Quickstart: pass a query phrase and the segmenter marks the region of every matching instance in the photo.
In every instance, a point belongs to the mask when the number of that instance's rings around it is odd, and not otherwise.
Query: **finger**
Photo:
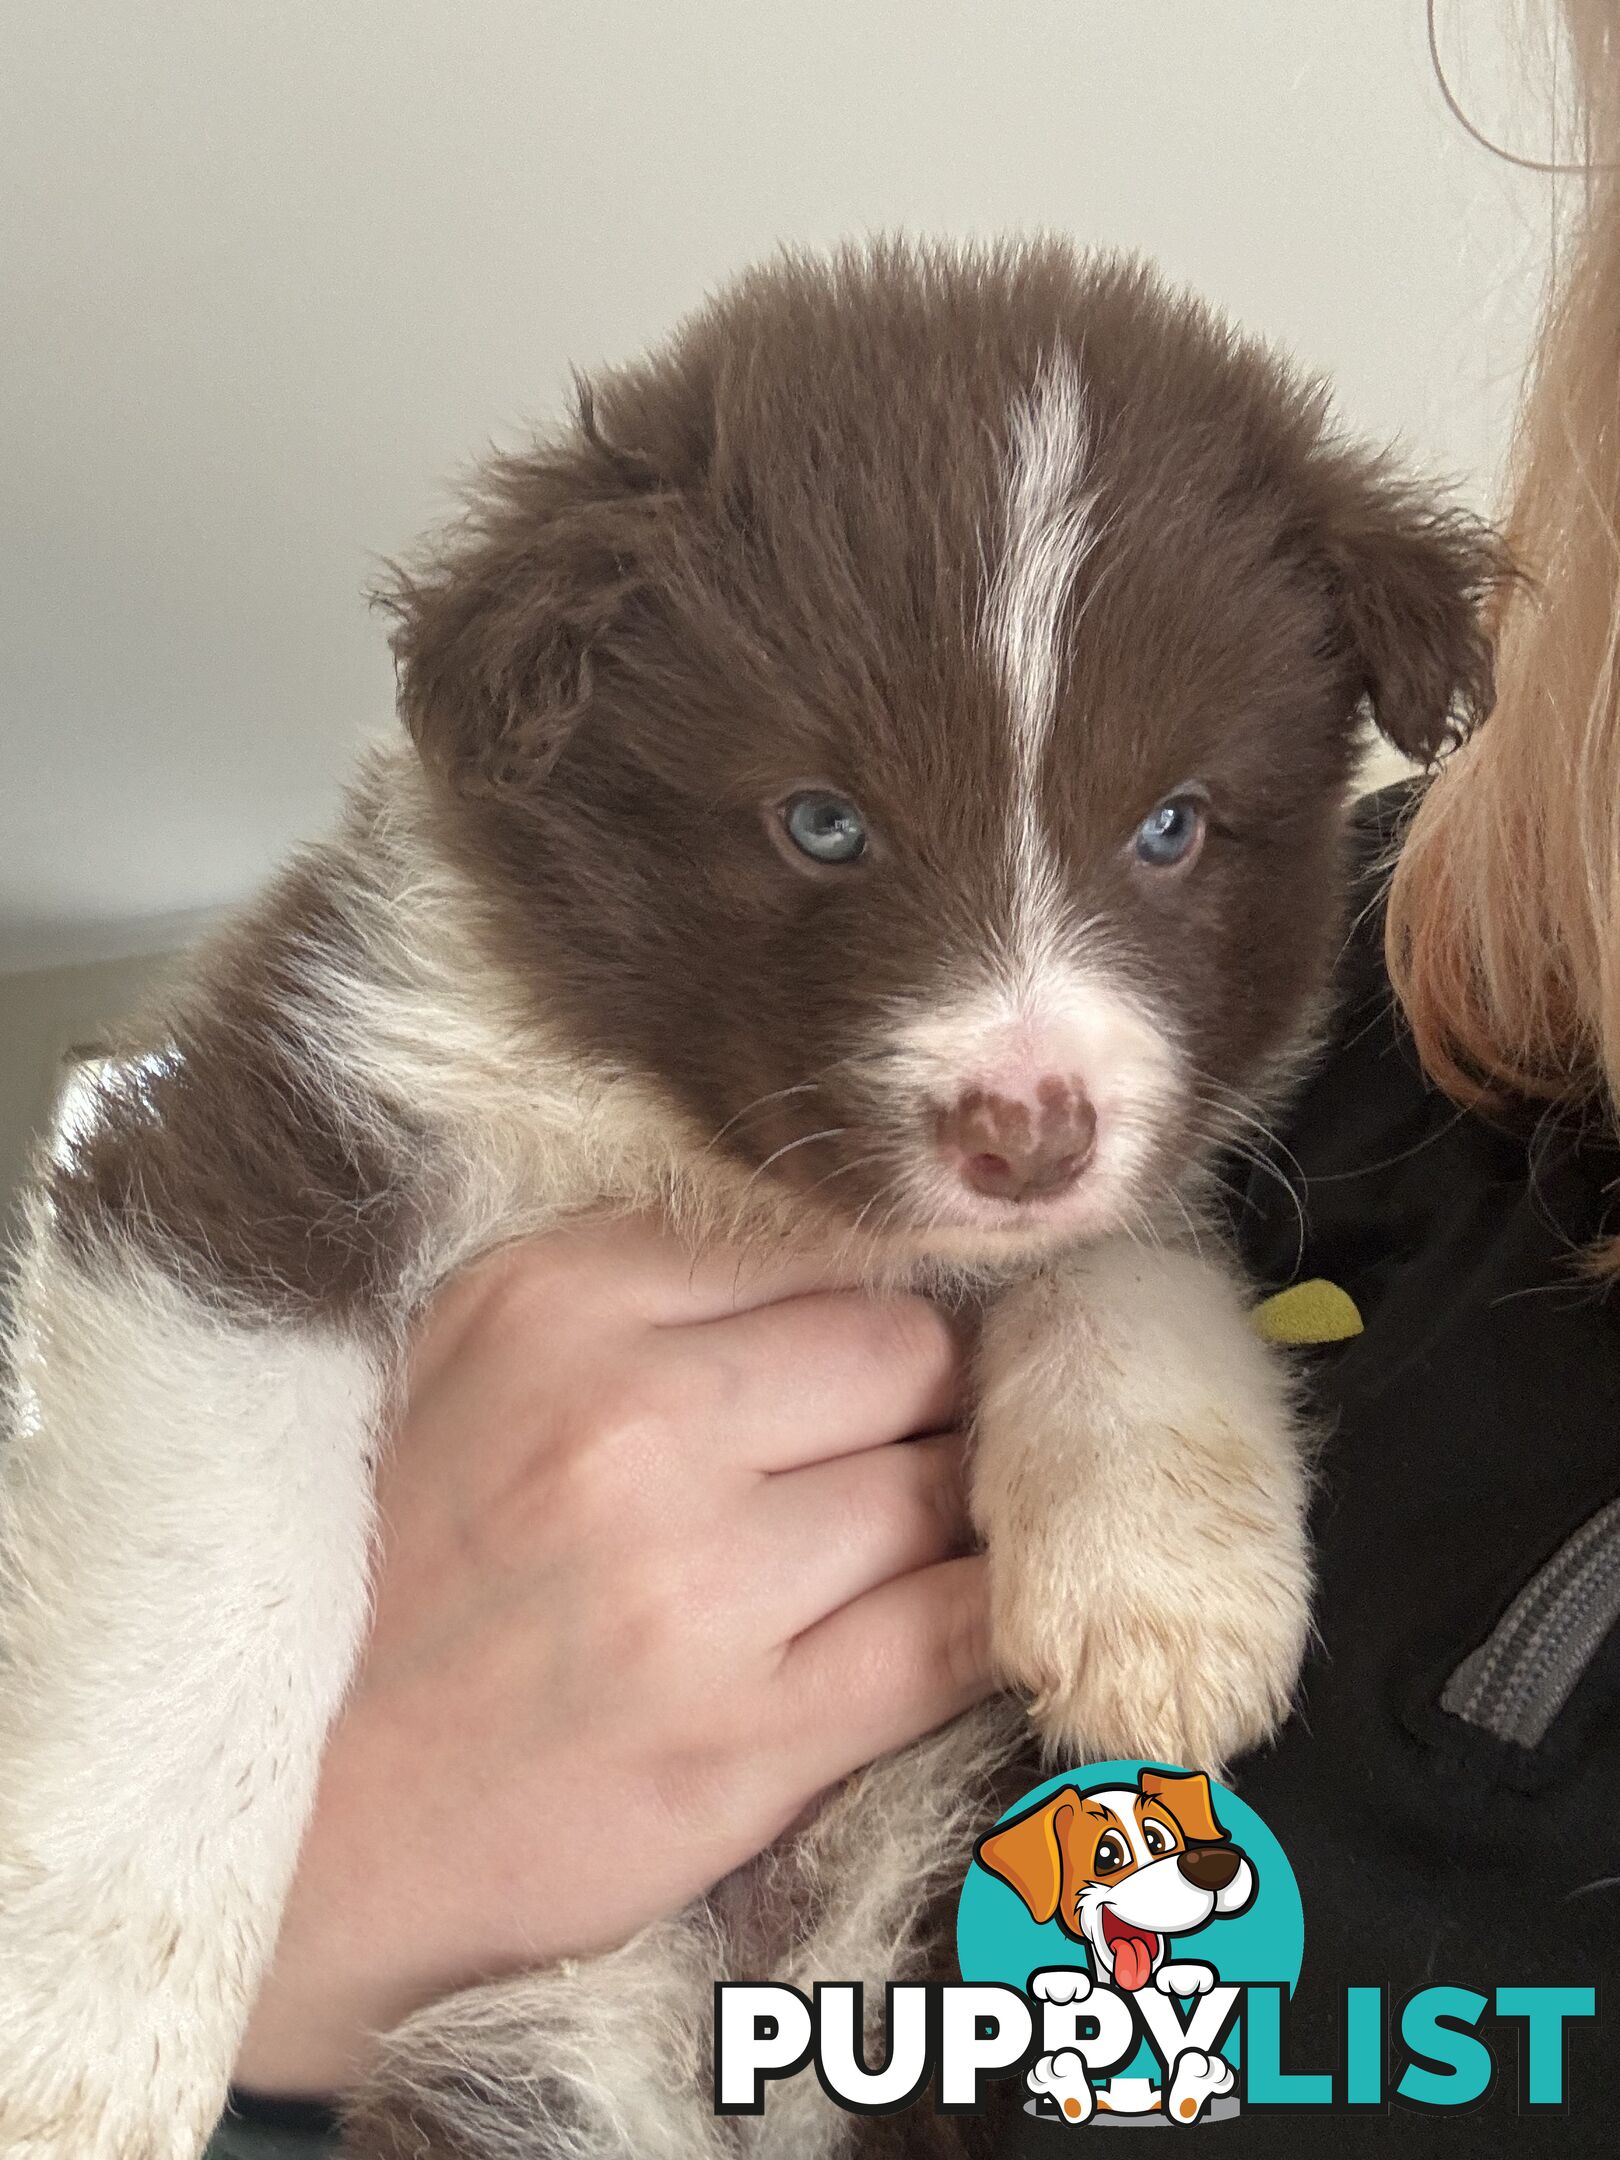
[[[632,1308],[639,1320],[664,1327],[700,1324],[812,1291],[857,1287],[859,1276],[846,1260],[840,1267],[829,1251],[803,1241],[695,1246],[663,1223],[643,1216],[584,1220],[552,1233],[544,1243],[554,1245],[560,1262],[581,1272],[593,1270],[612,1286],[615,1300]]]
[[[942,1430],[958,1418],[962,1396],[962,1356],[951,1321],[924,1298],[824,1293],[793,1298],[661,1338],[661,1361],[679,1400],[711,1404],[707,1425],[717,1449],[745,1468],[776,1473],[877,1447],[888,1441]]]
[[[802,1636],[786,1653],[777,1672],[775,1714],[805,1792],[814,1792],[933,1730],[994,1692],[990,1653],[988,1570],[982,1555],[947,1560],[889,1582],[830,1616]]]
[[[847,1284],[813,1248],[764,1252],[715,1247],[697,1255],[665,1225],[648,1216],[582,1217],[538,1238],[518,1240],[484,1254],[439,1288],[416,1331],[412,1372],[420,1378],[452,1360],[480,1325],[506,1323],[529,1337],[552,1339],[560,1323],[575,1338],[625,1335],[641,1329],[701,1325],[778,1300]]]
[[[834,1611],[897,1576],[930,1565],[971,1547],[959,1435],[876,1447],[846,1459],[820,1463],[765,1479],[748,1505],[735,1538],[733,1575],[763,1587],[759,1613],[769,1638],[785,1644]]]

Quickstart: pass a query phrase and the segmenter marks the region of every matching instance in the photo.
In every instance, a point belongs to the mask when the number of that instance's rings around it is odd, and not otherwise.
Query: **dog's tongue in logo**
[[[1101,1915],[1103,1938],[1113,1957],[1113,1982],[1122,1990],[1135,1993],[1149,1981],[1159,1949],[1159,1936],[1119,1920],[1113,1911],[1104,1908]]]

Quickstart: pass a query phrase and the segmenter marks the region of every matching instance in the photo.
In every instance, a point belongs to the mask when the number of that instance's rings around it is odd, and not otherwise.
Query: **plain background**
[[[48,1103],[62,1049],[130,1006],[161,956],[255,884],[290,841],[325,824],[355,739],[390,722],[391,674],[381,629],[360,597],[374,566],[444,514],[458,469],[558,410],[570,367],[632,354],[735,268],[779,246],[894,229],[961,235],[1040,227],[1145,253],[1337,382],[1343,417],[1488,501],[1546,256],[1549,185],[1492,161],[1448,116],[1429,67],[1422,0],[482,0],[23,0],[0,12],[0,1120],[0,1200]],[[1546,147],[1544,106],[1516,86],[1507,0],[1441,0],[1438,26],[1454,85],[1487,129],[1532,154]]]

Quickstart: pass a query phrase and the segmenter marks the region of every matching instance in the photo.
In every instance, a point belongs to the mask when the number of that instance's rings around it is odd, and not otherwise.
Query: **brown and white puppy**
[[[1403,750],[1430,758],[1489,698],[1479,601],[1499,568],[1489,537],[1330,432],[1320,391],[1134,266],[1042,245],[967,252],[886,247],[748,276],[645,364],[604,376],[559,437],[494,464],[444,551],[393,591],[403,733],[362,766],[340,824],[204,954],[163,1022],[164,1057],[108,1086],[89,1130],[42,1177],[18,1281],[0,1519],[0,2152],[9,2160],[192,2160],[208,2132],[290,1874],[323,1740],[364,1629],[372,1475],[405,1326],[430,1289],[469,1255],[587,1205],[662,1207],[692,1234],[819,1239],[859,1257],[874,1278],[974,1288],[986,1304],[974,1488],[1002,1667],[1054,1751],[1218,1763],[1266,1734],[1287,1707],[1308,1620],[1303,1471],[1284,1374],[1247,1325],[1243,1286],[1195,1226],[1200,1178],[1299,1062],[1341,932],[1341,817],[1364,701]],[[710,1981],[734,1964],[791,1979],[887,1977],[908,1967],[919,1886],[966,1863],[968,1821],[1006,1721],[982,1716],[853,1782],[773,1868],[607,1959],[459,2000],[398,2037],[362,2149],[577,2159],[833,2154],[856,2133],[801,2079],[757,2123],[717,2124],[702,2093]]]

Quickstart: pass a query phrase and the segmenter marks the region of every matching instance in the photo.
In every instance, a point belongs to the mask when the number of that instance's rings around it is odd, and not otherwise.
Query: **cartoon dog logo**
[[[1033,1975],[1032,1991],[1044,2002],[1078,2008],[1099,1988],[1135,1998],[1144,1990],[1181,1998],[1206,1996],[1218,1980],[1211,1965],[1169,1958],[1171,1940],[1247,1910],[1257,1894],[1256,1873],[1248,1857],[1232,1844],[1216,1818],[1210,1782],[1204,1774],[1144,1770],[1135,1786],[1108,1785],[1082,1791],[1071,1785],[984,1836],[976,1847],[977,1862],[1012,1888],[1038,1924],[1054,1921],[1089,1953],[1090,1971],[1062,1967]],[[1221,2056],[1189,2044],[1167,2062],[1163,2095],[1146,2079],[1115,2079],[1116,2091],[1093,2094],[1082,2055],[1071,2046],[1047,2051],[1029,2072],[1029,2085],[1073,2123],[1089,2119],[1094,2105],[1117,2112],[1164,2112],[1177,2122],[1194,2122],[1208,2100],[1232,2088],[1232,2068]]]

